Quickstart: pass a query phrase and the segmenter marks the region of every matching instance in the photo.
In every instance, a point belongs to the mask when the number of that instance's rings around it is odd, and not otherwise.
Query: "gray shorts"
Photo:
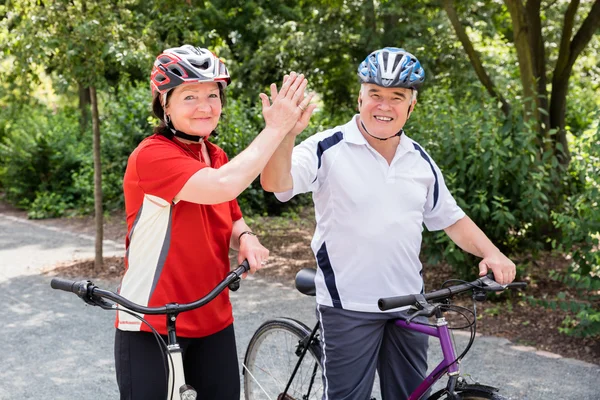
[[[427,362],[428,335],[396,327],[392,322],[401,316],[407,316],[405,311],[389,313],[374,313],[351,311],[317,304],[317,315],[321,328],[321,336],[324,392],[323,400],[370,400],[376,369],[379,374],[381,390],[383,400],[407,399],[411,392],[415,390],[426,376]],[[427,321],[422,316],[418,321]]]

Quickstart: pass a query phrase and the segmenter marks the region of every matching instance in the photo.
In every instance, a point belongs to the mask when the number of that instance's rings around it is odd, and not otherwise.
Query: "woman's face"
[[[207,82],[203,83],[194,83],[184,84],[177,87],[168,95],[168,104],[165,109],[166,114],[170,117],[175,129],[179,130],[187,134],[197,136],[209,136],[216,127],[218,123],[222,111],[222,107],[218,83],[214,82]]]

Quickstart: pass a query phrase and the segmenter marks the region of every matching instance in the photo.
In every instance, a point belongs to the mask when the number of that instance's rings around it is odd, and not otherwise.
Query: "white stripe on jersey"
[[[145,195],[141,209],[135,224],[132,228],[133,233],[130,239],[128,250],[128,269],[123,279],[120,289],[120,295],[131,301],[144,306],[148,305],[157,276],[164,262],[161,257],[164,247],[169,245],[169,239],[166,235],[169,229],[171,206],[169,202],[159,197],[151,195]],[[119,330],[139,331],[142,322],[127,313],[118,311]]]

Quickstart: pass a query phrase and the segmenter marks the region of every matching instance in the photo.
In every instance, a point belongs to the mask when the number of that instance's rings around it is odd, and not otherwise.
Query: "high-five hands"
[[[290,132],[290,134],[294,137],[301,133],[308,125],[311,116],[317,106],[316,104],[312,104],[310,103],[315,93],[311,92],[300,102],[299,107],[302,111],[300,118]],[[283,80],[284,84],[290,77],[289,75],[285,75]],[[277,96],[276,86],[275,88],[275,92],[274,93],[272,87],[272,95]]]
[[[298,74],[291,72],[289,76],[285,75],[281,88],[278,92],[276,84],[271,84],[270,88],[272,105],[267,94],[261,93],[260,97],[262,101],[263,115],[267,128],[272,128],[296,135],[306,128],[311,115],[317,105],[310,105],[313,93],[306,97],[304,95],[305,89],[308,83],[303,74]]]

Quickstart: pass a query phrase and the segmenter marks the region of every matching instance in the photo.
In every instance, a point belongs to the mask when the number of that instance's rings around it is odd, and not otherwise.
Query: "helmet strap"
[[[394,137],[398,136],[398,137],[402,136],[403,132],[403,129],[400,130],[400,131],[393,135],[389,137],[385,138],[381,138],[373,135],[369,133],[364,124],[362,120],[360,122],[362,127],[367,134],[372,137],[376,139],[381,141],[385,141]]]
[[[179,137],[179,138],[199,143],[203,141],[204,137],[200,136],[198,136],[190,135],[176,129],[173,124],[170,117],[167,115],[165,115],[165,122],[168,128],[170,129],[174,136]]]

